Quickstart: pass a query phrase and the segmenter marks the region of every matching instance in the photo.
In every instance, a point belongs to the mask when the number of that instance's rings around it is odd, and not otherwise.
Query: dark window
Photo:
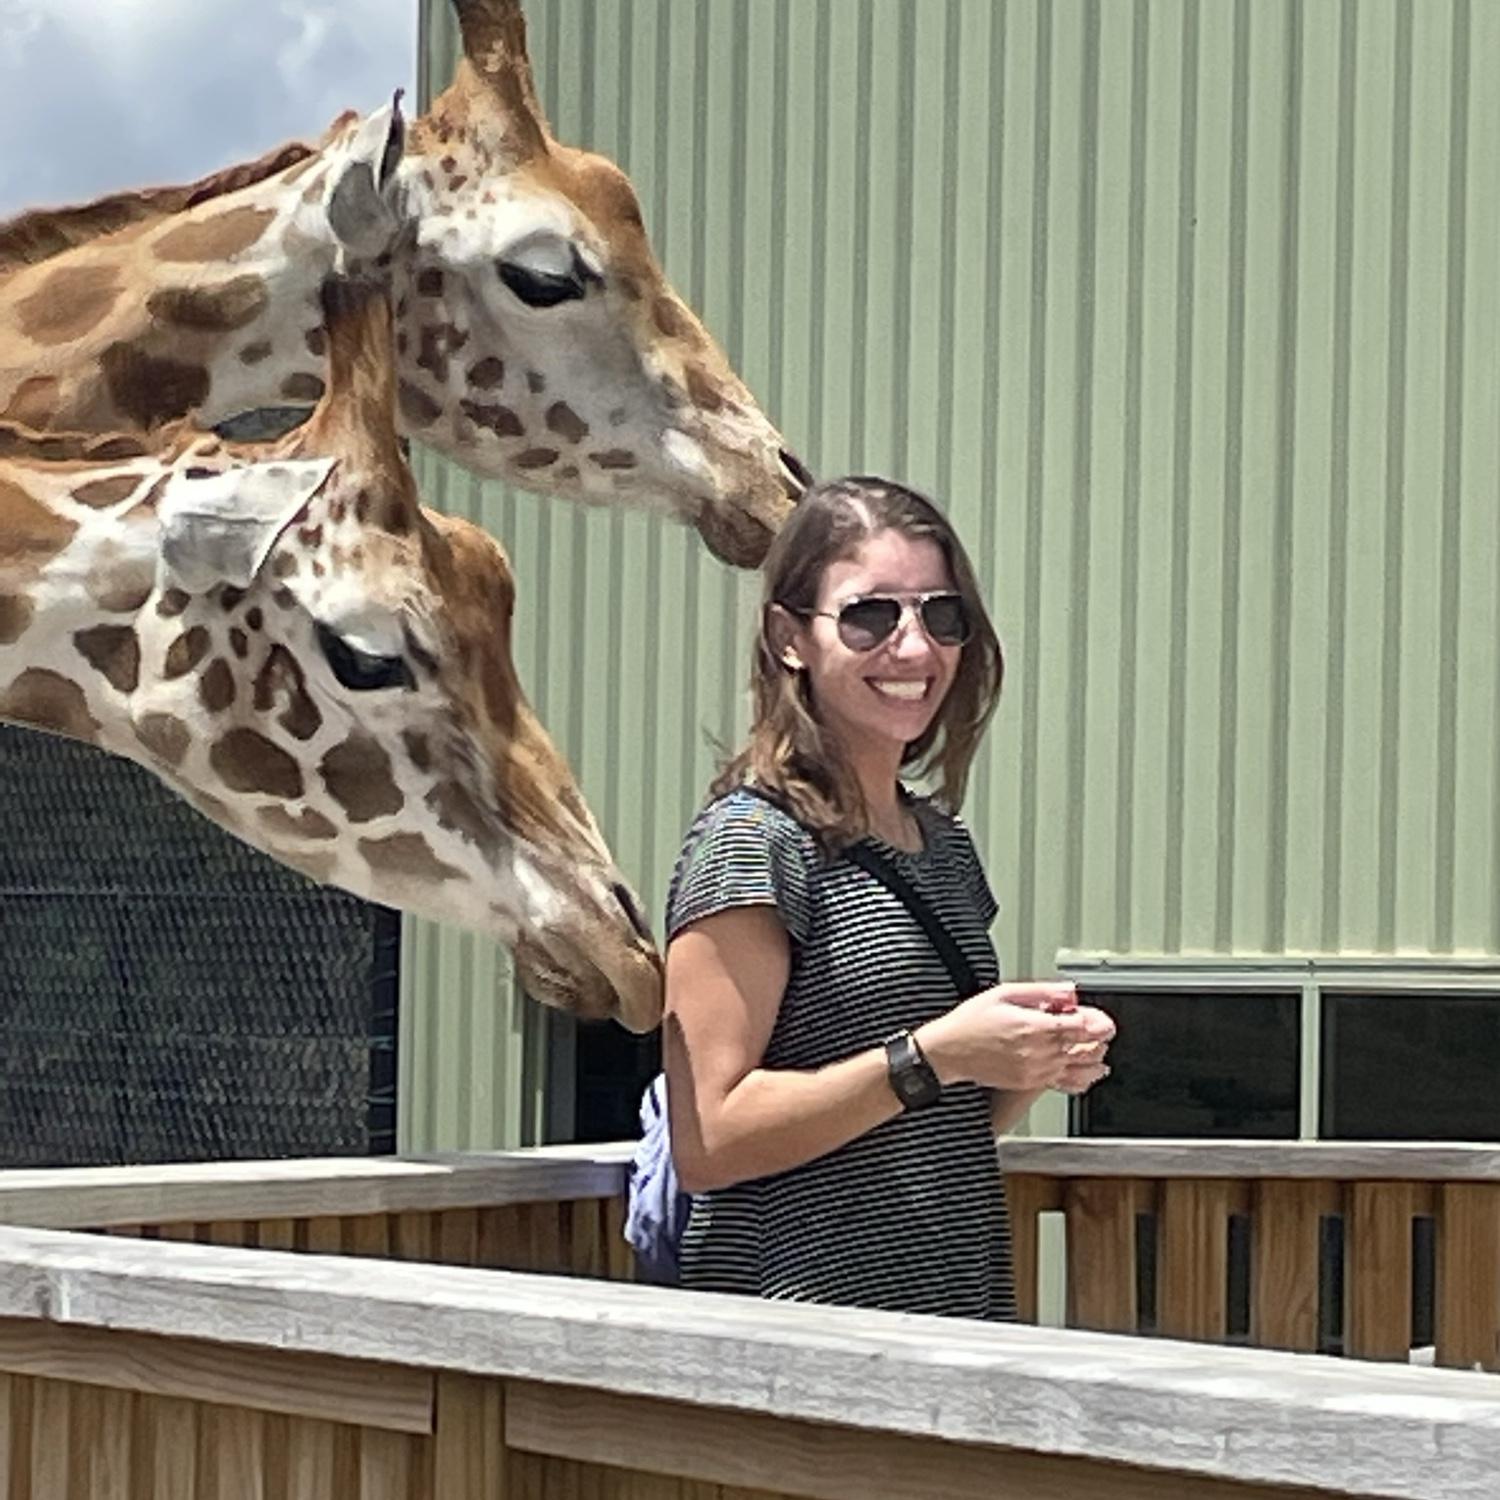
[[[612,1021],[578,1023],[576,1030],[574,1139],[580,1142],[606,1142],[637,1138],[640,1134],[639,1109],[642,1094],[660,1066],[660,1030],[638,1037]]]
[[[1090,988],[1084,998],[1113,1015],[1120,1030],[1110,1052],[1112,1075],[1085,1095],[1075,1106],[1075,1133],[1088,1136],[1295,1138],[1298,1134],[1300,1044],[1299,993],[1221,991],[1217,993],[1101,993]]]
[[[1325,994],[1322,1013],[1323,1055],[1321,1135],[1334,1139],[1441,1140],[1494,1141],[1500,1137],[1500,995]]]

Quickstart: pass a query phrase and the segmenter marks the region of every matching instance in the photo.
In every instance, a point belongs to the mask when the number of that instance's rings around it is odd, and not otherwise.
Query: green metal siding
[[[988,583],[1009,656],[1008,690],[967,806],[1004,907],[998,936],[1010,973],[1047,971],[1060,951],[1172,954],[1500,954],[1500,618],[1500,154],[1500,3],[1466,0],[530,0],[532,56],[557,135],[610,153],[634,176],[660,258],[815,471],[890,470],[945,500]],[[508,545],[519,581],[519,666],[546,723],[569,754],[623,866],[658,912],[672,853],[713,765],[711,743],[739,733],[754,579],[730,574],[681,528],[509,495],[424,457],[426,497],[483,519]],[[544,1045],[489,1000],[496,961],[484,944],[412,924],[407,951],[409,1142],[508,1141],[537,1112]],[[446,4],[431,4],[425,46],[430,82],[440,83],[454,42]]]

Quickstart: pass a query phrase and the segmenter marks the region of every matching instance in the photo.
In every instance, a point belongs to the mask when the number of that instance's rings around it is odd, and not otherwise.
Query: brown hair
[[[936,775],[938,800],[951,811],[959,807],[978,742],[998,702],[1003,676],[1003,655],[968,556],[948,520],[927,497],[890,479],[855,475],[818,484],[807,491],[776,538],[765,561],[763,603],[751,670],[753,720],[747,745],[725,763],[710,790],[717,797],[750,780],[779,801],[832,851],[865,833],[866,809],[858,781],[814,714],[805,673],[787,668],[771,636],[774,605],[800,617],[814,611],[825,570],[881,531],[892,530],[912,540],[930,540],[942,550],[955,588],[966,603],[972,625],[952,686],[930,727],[907,747],[902,763],[919,776]]]

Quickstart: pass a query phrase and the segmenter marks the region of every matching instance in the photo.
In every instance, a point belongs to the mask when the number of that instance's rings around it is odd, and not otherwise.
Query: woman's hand
[[[1075,987],[1068,983],[1004,983],[969,998],[942,1017],[921,1027],[915,1036],[942,1082],[971,1081],[992,1089],[1033,1093],[1050,1087],[1080,1093],[1108,1072],[1104,1057],[1116,1030],[1109,1016],[1096,1008],[1078,1005]]]

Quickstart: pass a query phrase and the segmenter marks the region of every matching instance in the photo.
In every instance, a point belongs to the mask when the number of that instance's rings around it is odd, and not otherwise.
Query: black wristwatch
[[[942,1085],[910,1030],[902,1030],[884,1041],[890,1086],[906,1112],[928,1108],[939,1100]]]

